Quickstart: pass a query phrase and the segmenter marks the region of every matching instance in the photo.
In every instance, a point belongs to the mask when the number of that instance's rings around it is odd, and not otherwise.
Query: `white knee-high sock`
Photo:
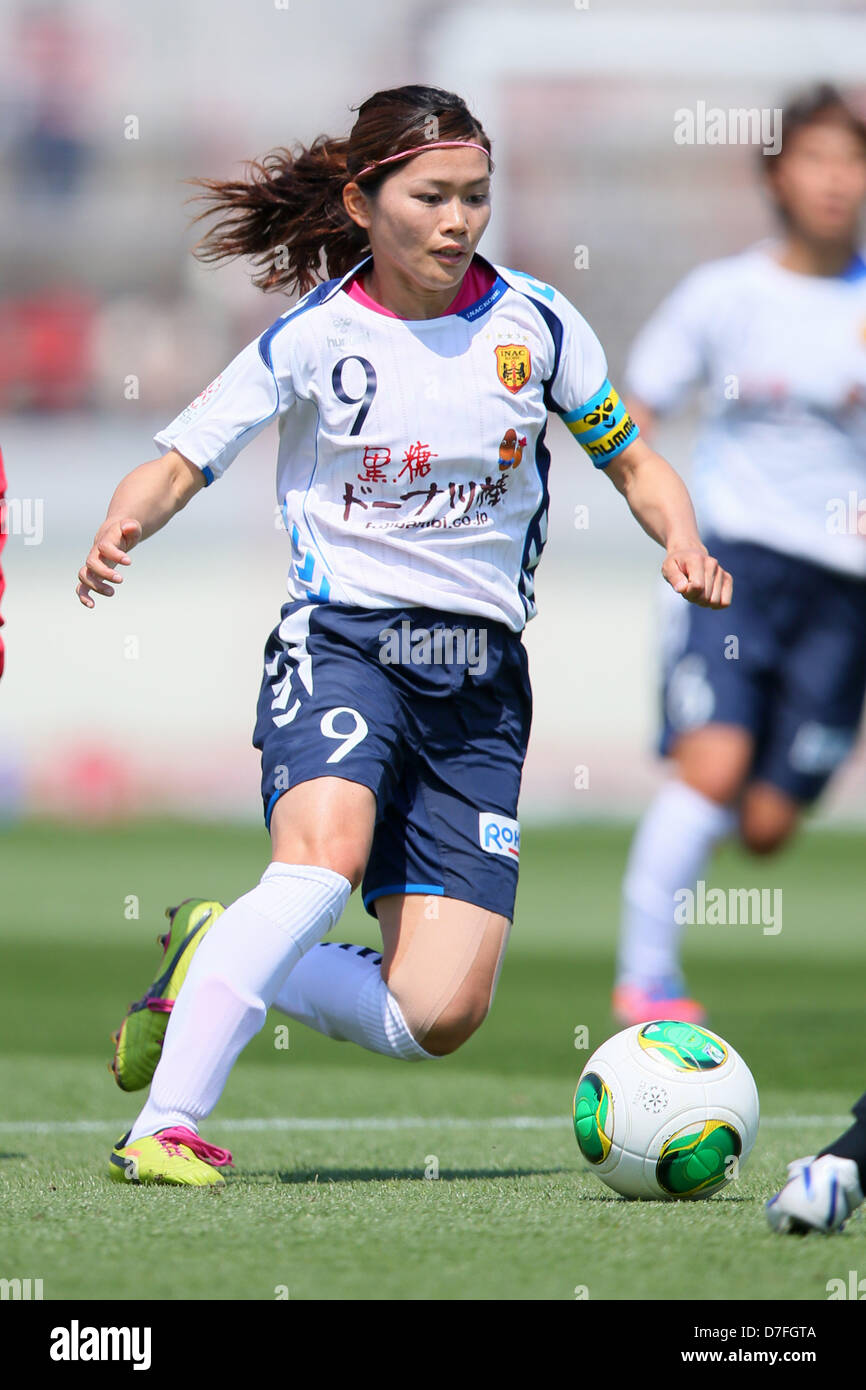
[[[274,1001],[274,1007],[317,1031],[340,1041],[352,1041],[369,1050],[406,1060],[434,1059],[436,1055],[426,1052],[411,1034],[398,1003],[381,976],[381,955],[371,949],[354,945],[322,942],[305,955],[284,981]]]
[[[197,1123],[214,1108],[238,1054],[264,1024],[266,1012],[291,968],[335,925],[351,893],[351,884],[342,874],[315,866],[272,863],[254,889],[232,904],[208,932],[195,955],[168,1023],[161,1059],[154,1075],[148,1100],[131,1130],[128,1142],[180,1123],[197,1132]]]
[[[677,990],[683,988],[680,955],[682,928],[675,919],[675,893],[682,888],[693,889],[716,843],[733,829],[736,817],[733,809],[717,804],[676,778],[664,784],[644,815],[632,842],[622,887],[622,919],[617,972],[617,982],[648,988],[660,985]]]

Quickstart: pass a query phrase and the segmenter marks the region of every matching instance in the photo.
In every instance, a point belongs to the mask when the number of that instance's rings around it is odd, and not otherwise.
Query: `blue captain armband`
[[[576,410],[562,414],[562,419],[596,466],[600,468],[604,467],[638,437],[639,431],[618,394],[609,381],[605,380],[597,392],[585,403]]]

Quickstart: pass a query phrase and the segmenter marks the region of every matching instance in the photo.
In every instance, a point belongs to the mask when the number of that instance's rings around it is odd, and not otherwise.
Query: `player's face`
[[[457,290],[490,218],[490,177],[487,157],[479,150],[454,148],[427,152],[413,158],[387,178],[374,198],[366,200],[370,244],[377,267],[386,261],[407,280],[425,291]]]
[[[795,230],[808,237],[823,241],[847,240],[854,234],[866,194],[866,151],[855,133],[840,123],[827,121],[804,127],[795,134],[780,156],[778,166],[771,174],[775,194],[786,211]]]

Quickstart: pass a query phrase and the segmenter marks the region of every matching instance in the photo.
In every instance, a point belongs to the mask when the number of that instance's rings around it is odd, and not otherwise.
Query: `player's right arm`
[[[112,597],[115,585],[123,582],[118,566],[131,564],[128,553],[134,546],[159,530],[207,483],[204,473],[176,450],[170,449],[162,457],[145,462],[133,470],[120,482],[110,502],[106,519],[99,528],[87,557],[78,574],[77,594],[82,605],[89,608],[94,607],[93,593]]]

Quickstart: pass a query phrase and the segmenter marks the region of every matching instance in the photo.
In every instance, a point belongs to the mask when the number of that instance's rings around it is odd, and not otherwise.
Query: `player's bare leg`
[[[755,742],[751,733],[741,726],[712,723],[679,736],[671,749],[678,779],[717,805],[728,807],[735,802],[746,782],[754,754]]]
[[[365,785],[336,777],[319,777],[299,784],[284,793],[275,804],[271,818],[272,862],[317,865],[332,869],[350,880],[353,890],[360,884],[369,855],[375,821],[376,807],[374,794]]]
[[[509,918],[455,899],[417,894],[388,894],[375,900],[384,943],[382,953],[347,943],[323,942],[306,954],[286,980],[274,1002],[279,1010],[334,1039],[354,1042],[368,1050],[403,1060],[420,1061],[441,1057],[457,1049],[481,1024],[491,1005],[509,933]]]
[[[507,917],[456,899],[425,897],[417,895],[386,895],[376,901],[384,947],[382,973],[417,1041],[435,1056],[453,1052],[473,1034],[489,1013],[504,956],[511,924]]]

